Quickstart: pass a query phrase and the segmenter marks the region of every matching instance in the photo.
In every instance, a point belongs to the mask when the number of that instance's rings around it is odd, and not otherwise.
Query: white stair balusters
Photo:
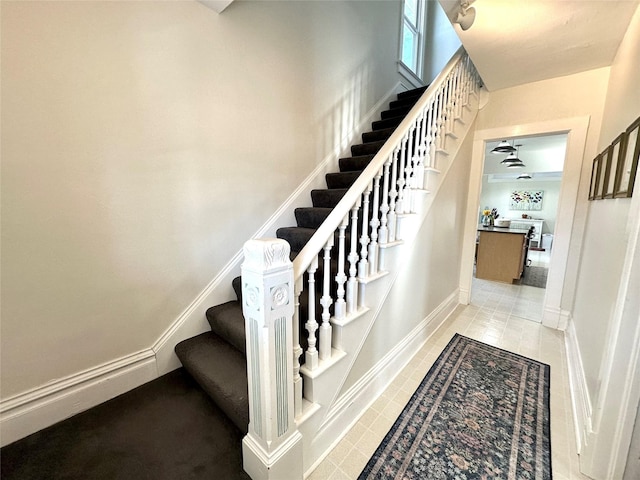
[[[320,300],[322,308],[322,323],[319,330],[319,360],[325,360],[331,357],[331,325],[329,321],[331,316],[329,309],[333,302],[330,294],[331,262],[331,252],[334,242],[333,235],[327,242],[324,247],[323,282],[323,294]]]
[[[388,242],[395,242],[397,237],[396,227],[397,225],[396,204],[396,200],[398,196],[398,181],[397,177],[398,171],[399,156],[400,148],[395,148],[392,154],[391,181],[390,185],[389,198],[388,228],[389,232],[388,237]]]
[[[397,174],[398,176],[397,184],[398,188],[398,200],[396,204],[396,217],[404,213],[405,193],[405,167],[407,155],[407,147],[408,135],[405,135],[402,140],[400,147],[400,161]]]
[[[349,278],[347,282],[346,296],[347,310],[347,315],[353,315],[357,310],[357,300],[358,296],[357,283],[357,269],[359,256],[357,251],[358,237],[357,232],[358,212],[361,205],[360,196],[358,200],[351,210],[351,218],[350,249],[348,257],[349,265]]]
[[[393,158],[393,154],[388,157],[388,158],[384,165],[382,196],[382,203],[380,207],[380,224],[378,238],[380,245],[386,245],[389,240],[388,215],[390,210],[389,201],[390,175],[390,168]]]
[[[368,234],[368,224],[369,198],[371,193],[372,187],[370,182],[366,190],[362,194],[362,231],[360,239],[361,252],[358,267],[358,278],[359,282],[358,297],[358,309],[365,306],[365,283],[369,275],[369,263],[367,259],[368,253],[368,245],[370,240]]]
[[[305,325],[308,335],[308,347],[305,353],[305,364],[308,369],[313,370],[318,367],[318,351],[316,347],[316,332],[319,326],[317,320],[316,321],[315,275],[318,265],[317,257],[315,256],[307,270],[308,276],[308,318]]]
[[[393,158],[393,154],[388,157],[388,158],[384,165],[382,196],[383,202],[380,208],[380,217],[379,242],[381,247],[387,247],[389,236],[388,221],[388,217],[390,209],[388,200],[389,200],[390,168]],[[379,248],[379,252],[378,267],[380,271],[385,271],[385,256],[386,248]]]
[[[337,288],[336,291],[336,300],[334,308],[334,317],[337,319],[343,319],[346,313],[345,286],[347,279],[345,272],[345,241],[346,231],[349,221],[349,216],[347,213],[340,224],[338,238],[338,263],[337,272],[335,278]]]
[[[369,251],[368,255],[369,261],[369,275],[374,275],[378,273],[378,228],[380,223],[379,216],[380,187],[381,171],[378,171],[374,178],[373,193],[373,201],[371,210],[370,233]]]

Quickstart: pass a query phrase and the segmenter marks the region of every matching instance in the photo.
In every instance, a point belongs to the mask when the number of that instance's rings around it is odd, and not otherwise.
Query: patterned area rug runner
[[[549,389],[550,366],[456,334],[431,368],[399,417],[361,473],[358,479],[461,479],[506,479],[551,480]]]

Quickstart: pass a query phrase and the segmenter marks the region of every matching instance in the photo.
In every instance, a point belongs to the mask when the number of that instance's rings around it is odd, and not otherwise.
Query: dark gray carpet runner
[[[237,299],[208,309],[206,316],[212,330],[181,342],[174,349],[186,369],[214,401],[229,417],[241,431],[246,432],[248,427],[248,395],[246,367],[244,321],[242,310],[240,278],[236,278],[233,283]],[[292,259],[299,253],[318,228],[410,110],[427,87],[398,94],[397,99],[389,104],[389,109],[381,113],[381,119],[372,123],[372,131],[362,134],[362,143],[351,147],[351,157],[339,159],[339,172],[326,174],[327,188],[311,191],[312,207],[299,208],[295,210],[296,225],[277,229],[277,237],[289,241]],[[305,318],[307,294],[303,293],[300,300],[301,319]],[[302,334],[301,347],[306,348],[306,339]],[[323,268],[320,264],[317,276],[321,275]],[[302,326],[300,331],[305,332]]]

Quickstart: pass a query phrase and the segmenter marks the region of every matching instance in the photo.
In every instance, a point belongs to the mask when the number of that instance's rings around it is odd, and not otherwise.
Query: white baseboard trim
[[[592,430],[592,418],[593,412],[582,361],[574,324],[570,316],[569,316],[565,332],[565,345],[567,360],[571,398],[576,439],[577,453],[580,454],[587,438]]]
[[[6,445],[69,417],[106,401],[156,378],[157,372],[154,352],[149,349],[104,364],[14,396],[0,402],[0,446]]]
[[[207,308],[235,299],[231,284],[233,279],[240,274],[240,269],[243,259],[242,244],[238,251],[216,276],[151,347],[157,356],[158,374],[162,375],[179,367],[180,363],[174,352],[175,345],[181,341],[209,330],[205,315]],[[378,118],[380,113],[402,88],[398,81],[363,117],[356,127],[341,139],[335,147],[280,206],[275,212],[255,233],[251,238],[275,237],[277,228],[283,225],[295,224],[294,209],[301,206],[310,205],[310,191],[315,188],[324,188],[324,174],[334,170],[340,156],[347,156],[352,142],[356,141],[356,137],[370,127],[371,122]]]
[[[370,369],[366,374],[344,393],[332,407],[313,443],[329,446],[313,463],[305,473],[305,477],[309,475],[330,452],[332,448],[344,437],[366,411],[393,381],[396,377],[435,332],[453,312],[458,304],[459,292],[456,290],[450,295],[423,320],[401,341]]]

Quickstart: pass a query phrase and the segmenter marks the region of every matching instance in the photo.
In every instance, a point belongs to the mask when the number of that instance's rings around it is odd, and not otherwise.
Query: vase
[[[486,227],[490,226],[490,217],[487,215],[483,215],[482,220],[482,224],[485,228]]]

